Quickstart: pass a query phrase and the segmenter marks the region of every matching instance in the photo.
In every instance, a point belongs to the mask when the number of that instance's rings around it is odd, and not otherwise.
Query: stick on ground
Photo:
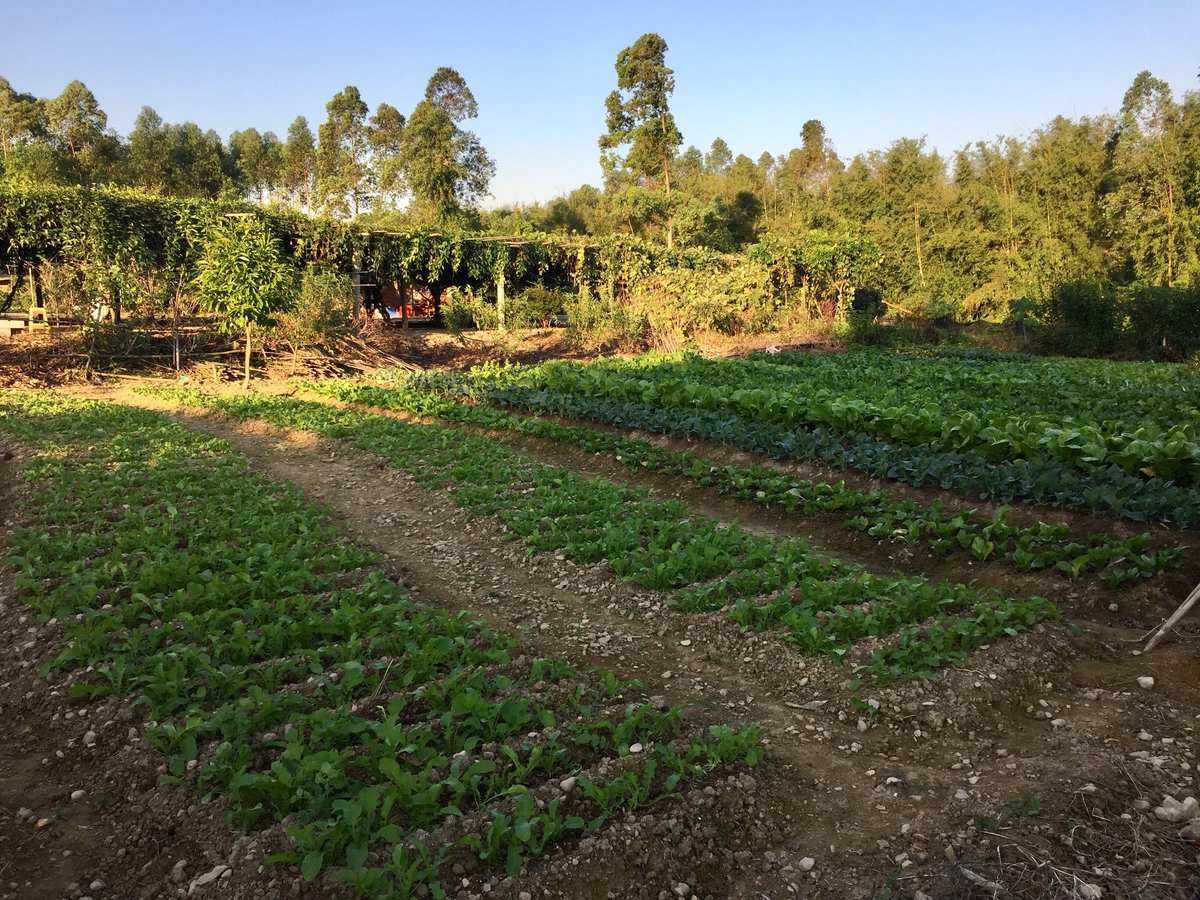
[[[1183,619],[1192,608],[1200,599],[1200,583],[1196,586],[1180,606],[1155,633],[1146,646],[1143,652],[1149,653],[1157,644],[1179,621]]]

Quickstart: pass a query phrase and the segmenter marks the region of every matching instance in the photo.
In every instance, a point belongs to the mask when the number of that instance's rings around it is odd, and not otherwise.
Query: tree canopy
[[[146,106],[126,136],[113,132],[99,100],[81,81],[71,81],[56,96],[38,97],[0,77],[0,179],[26,184],[138,187],[169,196],[283,204],[307,213],[352,218],[393,230],[424,225],[635,238],[728,253],[764,240],[795,241],[814,233],[868,239],[882,248],[879,290],[902,309],[966,317],[999,315],[1015,300],[1046,297],[1060,284],[1080,280],[1179,288],[1200,285],[1200,91],[1177,93],[1147,70],[1134,76],[1115,115],[1058,116],[1024,136],[974,141],[962,147],[935,149],[916,137],[901,137],[882,148],[843,158],[819,117],[797,120],[790,147],[740,147],[736,133],[705,137],[686,147],[670,106],[677,86],[663,37],[647,33],[616,54],[616,86],[604,102],[604,133],[599,140],[602,183],[577,187],[549,201],[481,212],[496,167],[470,123],[480,106],[462,74],[449,66],[436,69],[416,102],[381,97],[372,107],[352,84],[330,98],[321,122],[295,117],[283,138],[254,124],[222,137],[194,122],[168,122]]]

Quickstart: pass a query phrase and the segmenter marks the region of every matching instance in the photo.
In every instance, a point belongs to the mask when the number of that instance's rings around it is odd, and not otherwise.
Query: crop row
[[[1187,528],[1200,524],[1200,489],[1180,486],[1163,479],[1132,475],[1117,466],[1082,471],[1062,461],[1048,458],[994,461],[972,451],[950,452],[933,445],[906,446],[861,433],[841,432],[822,427],[796,428],[773,422],[758,415],[648,402],[641,398],[617,399],[593,392],[582,379],[566,387],[545,387],[539,368],[481,366],[466,373],[447,376],[429,375],[429,385],[447,386],[477,402],[679,436],[706,439],[775,458],[809,460],[840,469],[854,469],[876,477],[951,490],[969,497],[1002,502],[1021,500],[1093,510],[1139,521],[1159,521]]]
[[[526,658],[512,640],[471,618],[415,603],[374,567],[372,555],[346,543],[298,491],[257,478],[228,446],[144,410],[43,395],[9,393],[0,398],[0,428],[39,451],[25,472],[37,493],[8,542],[19,594],[42,617],[62,624],[66,644],[46,671],[65,670],[75,696],[134,696],[147,715],[147,738],[167,758],[169,777],[225,799],[234,825],[250,828],[287,820],[295,851],[288,856],[309,879],[326,870],[373,896],[408,896],[421,883],[440,896],[440,871],[467,857],[514,872],[558,842],[595,831],[620,811],[654,802],[722,764],[760,759],[757,730],[722,726],[687,734],[678,711],[626,700],[637,688],[602,672],[579,672],[559,660]],[[566,775],[578,775],[578,790],[564,796],[554,785]]]
[[[860,388],[847,393],[807,383],[783,386],[776,383],[787,367],[752,360],[714,361],[690,356],[629,372],[559,361],[507,372],[507,383],[618,401],[635,401],[665,408],[733,413],[790,428],[823,427],[842,434],[862,434],[907,446],[927,446],[951,453],[972,452],[992,461],[1022,460],[1053,460],[1086,473],[1115,466],[1134,476],[1172,480],[1185,486],[1200,482],[1200,438],[1187,421],[1165,428],[1145,424],[1132,431],[1107,431],[1104,426],[1035,414],[981,413],[942,404],[943,398],[933,394],[909,397],[888,406],[863,397],[872,393]]]
[[[928,444],[952,452],[973,451],[993,460],[1053,458],[1085,471],[1115,465],[1134,475],[1171,479],[1181,484],[1195,484],[1200,477],[1199,382],[1183,375],[1175,391],[1155,392],[1139,381],[1116,393],[1126,398],[1130,408],[1116,410],[1103,400],[1093,405],[1118,417],[1106,419],[1091,406],[1098,390],[1089,383],[1085,393],[1075,393],[1068,384],[1001,376],[995,363],[981,373],[978,365],[962,360],[936,362],[925,360],[897,372],[893,354],[871,352],[806,359],[804,354],[789,354],[784,365],[769,357],[714,360],[692,355],[601,361],[598,365],[546,364],[545,385],[579,384],[577,376],[585,376],[586,389],[597,395],[758,415],[787,426],[825,426],[837,431],[862,433],[908,445]],[[1024,388],[1020,404],[1012,393],[1017,384]]]
[[[685,374],[705,378],[714,371],[719,382],[753,387],[766,385],[802,391],[827,390],[834,394],[863,397],[877,406],[912,404],[970,411],[982,417],[1036,415],[1058,422],[1068,421],[1098,426],[1109,432],[1133,431],[1147,424],[1163,431],[1175,425],[1193,422],[1200,413],[1200,377],[1185,366],[1156,363],[1120,363],[1107,360],[1054,358],[974,350],[903,351],[863,349],[834,354],[801,352],[759,353],[738,359],[706,359],[692,355],[647,354],[634,358],[598,359],[588,367],[645,377],[673,377]]]
[[[878,539],[926,544],[940,554],[965,553],[981,561],[999,557],[1024,570],[1054,569],[1073,577],[1097,571],[1111,587],[1139,577],[1150,577],[1179,561],[1182,551],[1177,548],[1151,550],[1149,533],[1123,538],[1099,531],[1075,537],[1065,523],[1024,526],[1011,523],[1004,508],[990,518],[944,510],[940,505],[893,499],[885,490],[863,491],[840,484],[816,483],[763,466],[713,465],[695,454],[664,449],[648,441],[460,401],[459,384],[451,377],[422,373],[391,388],[334,380],[312,382],[309,389],[342,401],[429,416],[488,429],[512,431],[607,455],[636,471],[651,471],[685,478],[728,495],[806,516],[822,513],[838,513],[844,526]]]
[[[797,608],[818,611],[846,603],[873,603],[879,610],[894,608],[894,615],[861,618],[819,649],[839,658],[859,639],[889,633],[898,623],[920,621],[937,611],[956,611],[998,599],[965,586],[911,578],[873,576],[859,567],[816,555],[805,541],[757,535],[696,513],[681,502],[655,500],[645,491],[543,464],[498,443],[457,428],[408,422],[357,410],[279,397],[219,397],[174,388],[154,391],[182,403],[218,410],[233,417],[261,419],[279,426],[301,428],[383,456],[431,489],[449,488],[457,504],[477,514],[494,515],[533,551],[556,551],[581,564],[605,561],[618,577],[649,588],[674,592],[674,602],[684,609],[733,609],[736,602],[786,592]],[[929,641],[930,653],[918,671],[923,674],[959,657],[934,650],[938,642]],[[1053,614],[1053,607],[1039,600],[1019,601],[1037,619]],[[980,645],[1004,632],[980,630],[975,637]],[[936,633],[955,626],[949,621],[933,625]],[[793,630],[784,630],[785,639],[802,641]],[[891,671],[886,653],[878,671]]]

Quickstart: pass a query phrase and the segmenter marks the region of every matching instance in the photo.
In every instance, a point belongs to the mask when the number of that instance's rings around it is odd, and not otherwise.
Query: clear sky
[[[292,118],[303,113],[316,131],[326,100],[346,84],[356,84],[372,109],[381,100],[411,111],[435,67],[449,64],[463,73],[479,101],[480,116],[472,125],[497,162],[492,203],[546,199],[586,181],[599,183],[597,137],[603,129],[603,99],[615,85],[614,60],[619,50],[649,30],[664,35],[677,82],[673,105],[685,141],[705,149],[717,135],[751,157],[795,147],[803,120],[818,117],[841,155],[882,147],[900,136],[926,136],[931,145],[948,152],[974,139],[1026,133],[1059,113],[1074,116],[1115,110],[1135,73],[1147,67],[1179,92],[1200,87],[1200,0],[961,3],[724,2],[429,2],[343,3],[300,0],[126,3],[0,0],[0,71],[17,89],[51,97],[75,77],[92,88],[117,130],[127,132],[142,105],[152,105],[166,121],[193,120],[222,134],[251,125],[283,136]]]

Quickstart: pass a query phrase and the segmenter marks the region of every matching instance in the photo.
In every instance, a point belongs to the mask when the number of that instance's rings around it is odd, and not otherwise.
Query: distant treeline
[[[137,187],[161,196],[284,203],[304,211],[352,218],[373,207],[387,208],[405,196],[424,220],[443,218],[473,207],[486,191],[495,166],[475,135],[460,126],[478,113],[477,102],[460,73],[443,66],[430,77],[425,94],[407,117],[391,104],[381,101],[372,115],[357,88],[349,85],[331,98],[316,136],[304,116],[295,117],[284,139],[253,127],[232,133],[227,141],[193,122],[167,123],[150,107],[143,107],[130,134],[123,136],[108,127],[107,116],[90,90],[80,81],[71,81],[56,98],[41,98],[15,90],[6,78],[0,77],[0,180],[31,184]]]

